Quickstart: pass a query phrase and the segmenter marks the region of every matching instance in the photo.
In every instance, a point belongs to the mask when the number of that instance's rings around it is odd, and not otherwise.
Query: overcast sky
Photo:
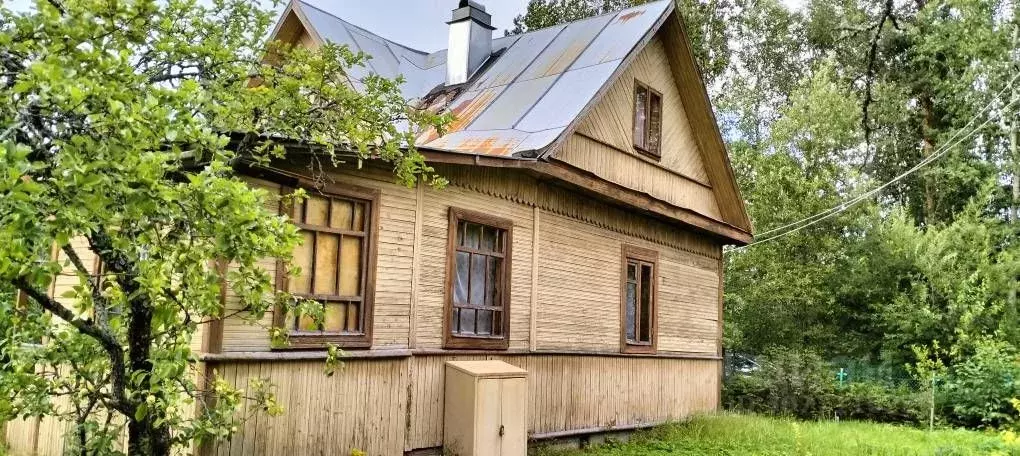
[[[447,26],[445,22],[449,20],[451,11],[457,6],[458,0],[306,0],[318,7],[350,22],[396,42],[424,51],[433,51],[447,47]],[[525,11],[528,0],[481,0],[493,18],[493,24],[497,29],[494,34],[501,37],[504,29],[512,28],[512,19]],[[23,10],[32,4],[32,0],[0,0],[0,4],[8,6],[15,10]],[[797,7],[805,0],[782,0],[788,6]]]

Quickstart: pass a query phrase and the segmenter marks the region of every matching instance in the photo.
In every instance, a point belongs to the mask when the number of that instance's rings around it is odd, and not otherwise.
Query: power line
[[[739,251],[757,245],[769,242],[795,233],[842,213],[868,198],[878,193],[948,153],[954,147],[974,134],[993,120],[989,118],[960,138],[943,146],[935,153],[889,181],[848,201],[822,212],[773,230],[763,233],[767,235],[796,225],[796,228],[759,240],[747,245],[730,249],[730,251]],[[951,141],[961,132],[968,127],[986,110],[993,105],[994,101],[973,118],[968,124],[951,137]],[[1005,109],[1010,107],[1019,100],[1015,99],[1002,107]],[[1010,85],[1018,79],[1020,74],[1011,81]],[[1003,93],[1005,89],[996,96],[996,99]]]
[[[968,123],[963,127],[957,130],[947,141],[947,143],[952,142],[961,133],[971,127],[974,122],[987,111],[994,106],[995,101],[1000,101],[1002,96],[1006,91],[1011,89],[1014,83],[1020,78],[1020,73],[1011,79],[999,92],[995,94],[993,100],[972,117]],[[846,210],[842,208],[850,202],[844,202],[839,205],[805,218],[759,234],[759,236],[764,236],[790,228],[809,221],[815,218],[824,216],[831,212],[839,210]],[[870,195],[875,190],[880,190],[886,188],[892,184],[901,180],[922,167],[941,157],[940,152],[936,152],[923,160],[906,172],[894,178],[894,179],[871,191],[867,192],[862,196]],[[977,129],[969,131],[968,136],[974,133]],[[1004,109],[1009,106],[1011,102],[1002,108]],[[985,122],[979,129],[989,122]],[[948,149],[944,145],[941,149]],[[943,155],[945,150],[941,151]]]

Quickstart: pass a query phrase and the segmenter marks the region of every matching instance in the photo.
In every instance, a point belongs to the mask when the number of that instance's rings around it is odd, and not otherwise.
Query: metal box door
[[[502,438],[501,438],[500,456],[525,456],[527,452],[527,378],[506,378],[501,380],[501,409],[500,413]]]

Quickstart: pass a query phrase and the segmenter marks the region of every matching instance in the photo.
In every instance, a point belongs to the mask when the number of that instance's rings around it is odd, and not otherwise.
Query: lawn
[[[579,451],[566,451],[547,448],[538,450],[540,456],[642,456],[665,455],[808,455],[815,456],[838,455],[935,455],[942,456],[985,455],[1020,455],[1020,445],[1007,445],[999,435],[963,430],[937,430],[933,432],[907,427],[857,422],[801,422],[785,419],[726,414],[722,415],[699,417],[687,422],[667,425],[637,434],[627,443],[612,443]]]

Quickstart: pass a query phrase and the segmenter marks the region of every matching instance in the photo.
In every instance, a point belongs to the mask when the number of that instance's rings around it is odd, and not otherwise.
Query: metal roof
[[[355,79],[370,72],[389,78],[403,75],[406,81],[401,91],[407,99],[419,99],[435,107],[452,111],[457,116],[446,135],[440,137],[433,131],[422,132],[416,144],[421,148],[463,153],[511,157],[525,155],[551,145],[585,110],[619,70],[627,58],[672,9],[672,0],[661,0],[620,11],[510,37],[501,37],[493,39],[493,56],[468,83],[451,92],[444,88],[446,73],[446,50],[429,54],[393,42],[358,27],[304,2],[297,1],[315,32],[324,39],[372,55],[366,67],[352,72]]]

